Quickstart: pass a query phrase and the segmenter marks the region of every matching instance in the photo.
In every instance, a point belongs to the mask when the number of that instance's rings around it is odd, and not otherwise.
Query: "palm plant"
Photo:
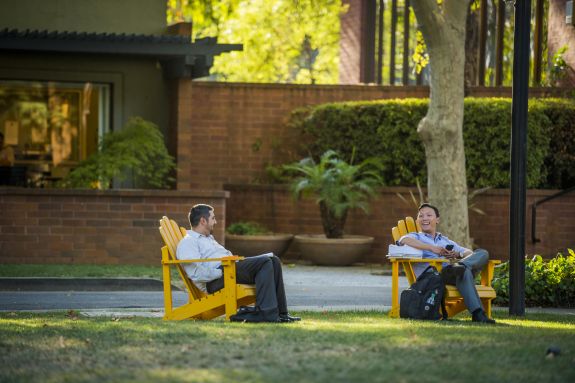
[[[381,173],[382,165],[377,159],[373,158],[368,159],[356,165],[351,164],[340,158],[336,152],[328,150],[321,157],[319,162],[314,161],[310,156],[296,163],[284,166],[286,170],[299,174],[291,182],[292,190],[297,198],[315,195],[320,209],[323,228],[327,238],[342,238],[348,210],[352,208],[359,208],[368,213],[368,200],[376,194],[377,187],[383,184]]]

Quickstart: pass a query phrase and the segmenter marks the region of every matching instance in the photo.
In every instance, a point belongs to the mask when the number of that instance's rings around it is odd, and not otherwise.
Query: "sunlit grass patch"
[[[227,323],[221,320],[169,322],[151,318],[88,318],[68,313],[33,314],[27,313],[0,313],[0,381],[37,381],[39,377],[48,382],[98,382],[102,381],[147,382],[167,381],[182,382],[218,382],[223,381],[260,382],[283,381],[312,382],[338,382],[365,381],[369,382],[484,381],[510,382],[575,381],[575,322],[570,315],[531,314],[521,319],[497,314],[498,325],[493,326],[471,323],[468,317],[444,323],[393,319],[376,312],[316,312],[302,314],[303,322],[287,324],[255,324]],[[545,352],[550,345],[560,347],[561,355],[546,359]]]
[[[4,264],[0,270],[0,277],[133,277],[152,278],[161,279],[161,269],[160,265],[156,266],[134,265],[107,265],[73,264]]]

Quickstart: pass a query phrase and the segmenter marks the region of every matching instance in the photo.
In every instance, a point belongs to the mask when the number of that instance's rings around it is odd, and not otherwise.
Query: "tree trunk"
[[[319,203],[319,204],[324,232],[327,238],[343,238],[343,230],[347,216],[347,210],[343,213],[341,217],[337,217],[331,212],[323,201]]]
[[[468,0],[444,0],[442,5],[438,6],[436,0],[421,0],[412,3],[417,18],[429,51],[431,80],[430,85],[430,101],[427,115],[419,122],[418,131],[425,147],[428,177],[428,194],[430,202],[438,207],[441,214],[439,231],[463,245],[469,245],[469,237],[466,176],[464,147],[462,130],[463,116],[465,52],[465,30]]]
[[[465,56],[465,78],[464,82],[466,87],[474,86],[477,85],[478,71],[479,41],[479,18],[477,12],[472,11],[470,5],[468,8],[468,14],[466,19]]]

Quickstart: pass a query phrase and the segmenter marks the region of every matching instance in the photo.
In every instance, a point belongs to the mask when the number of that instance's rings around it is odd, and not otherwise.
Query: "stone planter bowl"
[[[266,253],[273,252],[276,256],[281,257],[285,252],[289,246],[294,236],[292,234],[280,233],[275,233],[263,235],[238,235],[225,233],[225,247],[230,250],[233,254],[247,257],[254,256]]]
[[[329,239],[322,235],[295,235],[295,243],[304,259],[308,260],[317,265],[334,266],[346,266],[361,261],[363,256],[370,251],[374,238],[372,237],[356,235],[346,235],[340,239]]]

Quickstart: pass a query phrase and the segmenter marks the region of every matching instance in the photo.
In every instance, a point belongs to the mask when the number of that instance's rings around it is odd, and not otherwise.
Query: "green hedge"
[[[332,103],[295,111],[292,115],[290,126],[301,131],[305,137],[301,148],[302,154],[318,157],[328,149],[336,150],[349,160],[355,146],[356,162],[374,156],[381,158],[385,167],[384,178],[388,186],[413,185],[417,177],[424,184],[426,176],[425,154],[423,145],[416,131],[419,122],[427,113],[428,101],[420,99],[405,99],[364,102]],[[575,184],[575,170],[572,165],[575,158],[575,102],[561,99],[538,99],[529,101],[529,111],[527,185],[532,188],[566,188]],[[511,100],[499,98],[467,98],[465,102],[464,124],[463,131],[465,144],[468,185],[475,188],[488,186],[505,188],[509,186],[511,111]]]
[[[538,254],[530,260],[526,260],[525,265],[525,297],[526,305],[532,307],[562,307],[571,308],[575,307],[575,252],[569,248],[567,257],[560,253],[554,258],[549,260],[545,260]],[[496,267],[493,282],[493,286],[497,293],[497,297],[494,302],[497,304],[506,305],[509,303],[509,261]]]

